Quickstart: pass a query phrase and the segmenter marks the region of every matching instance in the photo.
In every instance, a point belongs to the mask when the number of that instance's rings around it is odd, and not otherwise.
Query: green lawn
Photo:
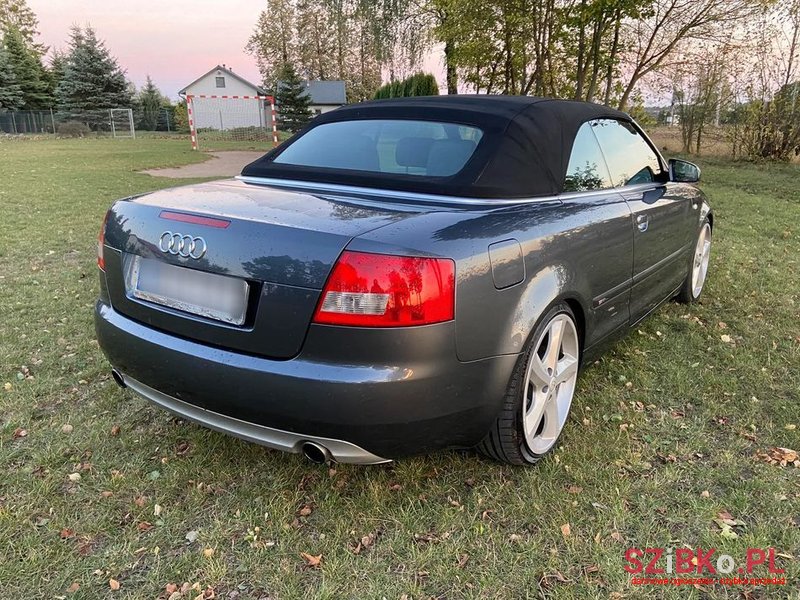
[[[534,469],[498,465],[469,452],[449,452],[378,467],[321,467],[176,420],[116,387],[94,339],[92,309],[96,292],[95,239],[104,211],[115,198],[172,184],[170,180],[138,174],[136,170],[198,161],[183,139],[0,141],[0,598],[168,598],[168,584],[212,588],[217,598],[588,598],[740,598],[741,588],[637,588],[622,565],[628,547],[712,547],[743,562],[747,547],[775,547],[789,583],[785,589],[754,588],[748,598],[800,596],[800,468],[770,464],[758,456],[776,447],[800,447],[800,168],[704,163],[704,185],[716,211],[716,228],[711,272],[702,304],[688,308],[671,302],[580,377],[579,392],[560,448]],[[738,523],[731,528],[714,522],[725,511]],[[194,598],[201,592],[187,589],[181,598]]]

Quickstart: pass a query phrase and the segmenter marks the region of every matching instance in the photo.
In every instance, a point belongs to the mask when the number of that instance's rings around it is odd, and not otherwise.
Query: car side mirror
[[[700,181],[701,172],[699,167],[693,163],[678,159],[669,159],[669,169],[670,181],[682,183],[695,183]]]

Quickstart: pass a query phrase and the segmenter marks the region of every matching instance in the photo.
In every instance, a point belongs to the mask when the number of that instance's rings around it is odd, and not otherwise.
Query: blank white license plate
[[[124,264],[126,289],[129,296],[192,314],[236,325],[242,325],[245,321],[249,288],[248,283],[242,279],[195,270],[171,265],[156,259],[143,258],[137,255],[126,254]]]

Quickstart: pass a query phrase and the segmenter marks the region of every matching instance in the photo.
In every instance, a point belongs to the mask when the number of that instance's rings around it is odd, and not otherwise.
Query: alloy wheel
[[[694,255],[692,271],[692,294],[694,298],[698,298],[701,292],[707,275],[710,255],[711,243],[711,229],[710,224],[705,223],[699,235]]]
[[[566,421],[574,393],[577,378],[579,362],[579,343],[576,327],[571,317],[565,313],[558,313],[550,320],[534,345],[528,361],[523,391],[522,413],[525,441],[528,449],[536,455],[541,455],[550,450],[555,443]]]

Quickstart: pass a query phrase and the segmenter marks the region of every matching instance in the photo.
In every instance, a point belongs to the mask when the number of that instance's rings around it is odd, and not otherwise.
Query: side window
[[[592,122],[587,122],[582,125],[578,131],[572,149],[564,185],[564,191],[571,192],[610,188],[614,187],[611,179],[602,153],[592,130]]]
[[[662,172],[661,166],[657,155],[646,141],[630,123],[608,119],[603,119],[592,122],[593,129],[605,157],[615,187],[643,183],[648,183],[658,180]]]

